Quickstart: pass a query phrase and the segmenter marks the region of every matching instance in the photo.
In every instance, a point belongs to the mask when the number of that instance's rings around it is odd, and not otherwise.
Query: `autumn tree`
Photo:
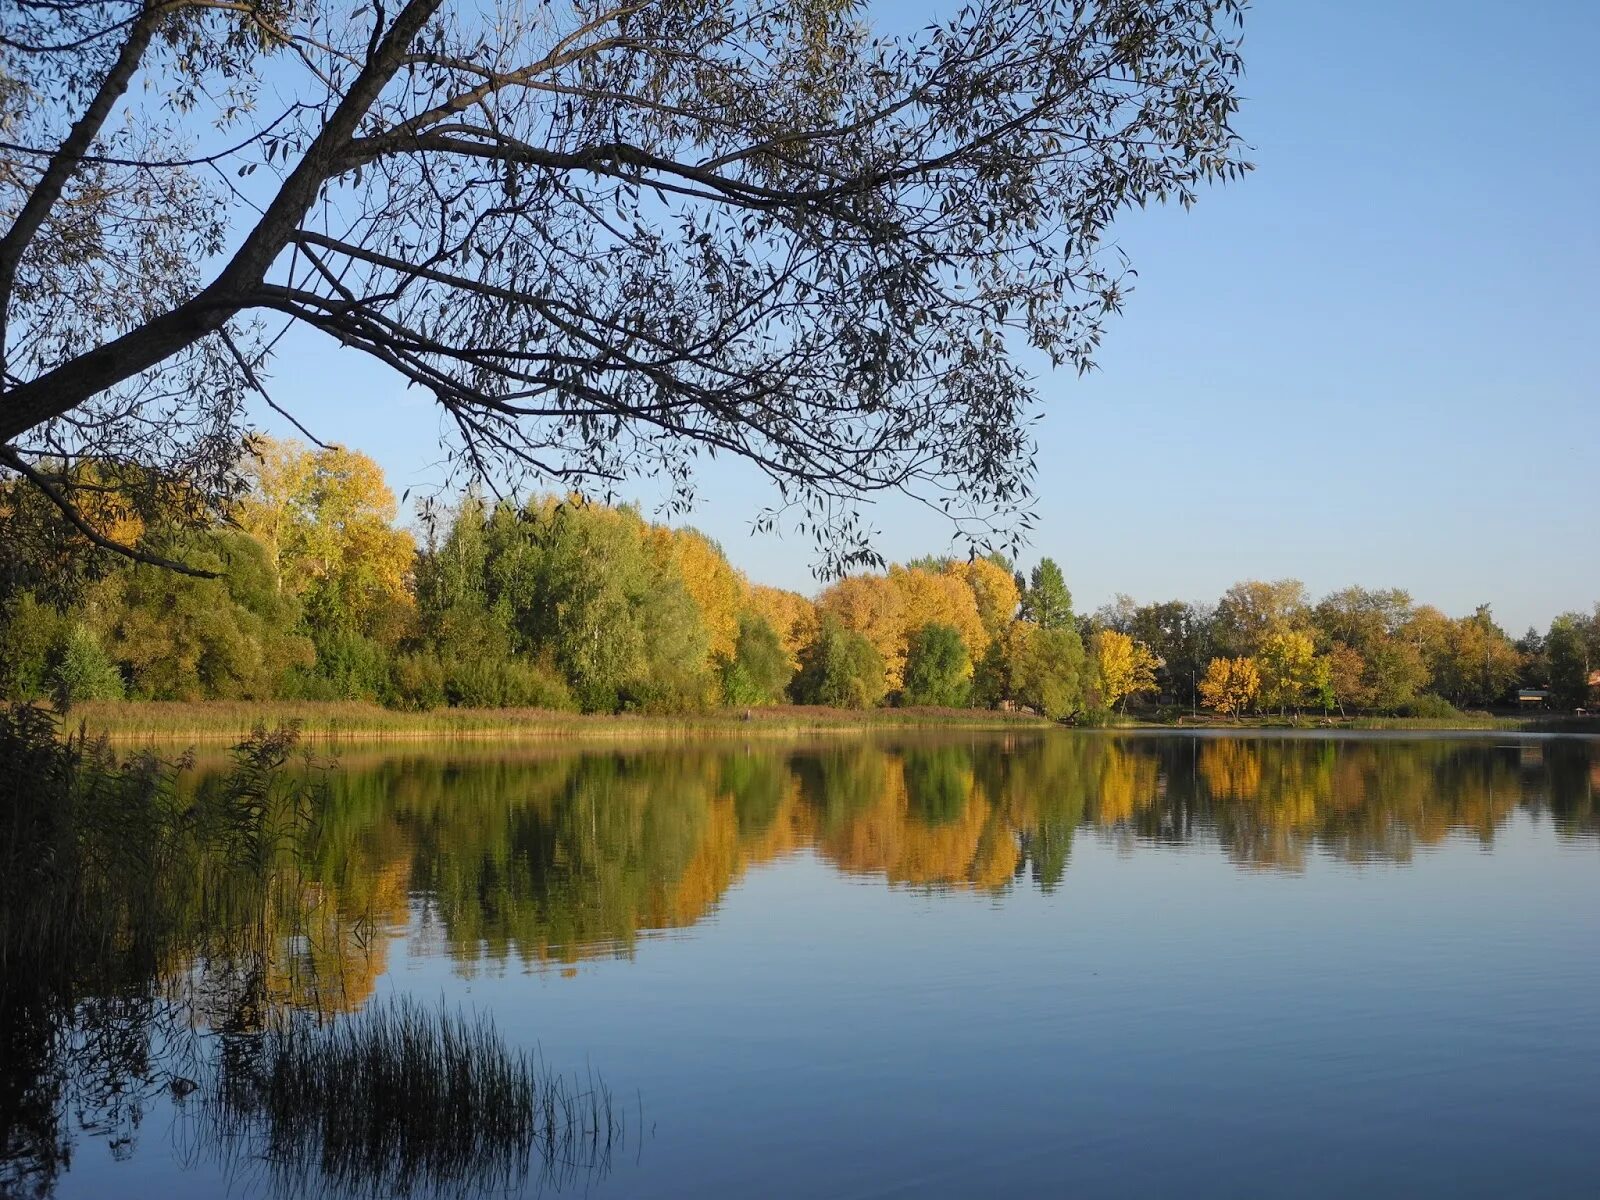
[[[1589,704],[1592,687],[1590,681],[1596,670],[1600,670],[1600,604],[1591,613],[1573,612],[1561,614],[1554,619],[1544,640],[1544,653],[1549,665],[1549,683],[1559,704],[1568,707],[1581,707]]]
[[[1366,664],[1359,651],[1343,642],[1333,642],[1326,656],[1329,691],[1334,704],[1343,712],[1347,706],[1358,710],[1374,707],[1374,694],[1366,680]]]
[[[365,454],[339,446],[311,449],[299,442],[260,438],[248,463],[252,488],[234,507],[233,519],[263,546],[284,590],[299,599],[312,626],[318,629],[347,629],[367,634],[384,632],[411,603],[409,579],[416,547],[410,534],[394,527],[398,506],[378,464]]]
[[[1340,692],[1340,701],[1364,709],[1395,711],[1409,703],[1429,683],[1429,671],[1420,648],[1406,634],[1415,613],[1410,595],[1403,590],[1352,587],[1329,594],[1314,609],[1315,628],[1324,646],[1342,644],[1358,654],[1362,662],[1362,676]]]
[[[854,575],[836,581],[818,596],[816,604],[819,615],[833,617],[845,628],[861,635],[873,648],[883,663],[885,673],[884,692],[898,691],[902,685],[907,633],[904,594],[891,579],[882,575]]]
[[[955,629],[967,654],[974,657],[981,654],[987,645],[988,635],[972,590],[968,585],[964,574],[954,571],[946,564],[936,571],[913,567],[891,566],[887,576],[900,595],[904,645],[901,654],[909,653],[911,641],[918,631],[930,624],[941,624]]]
[[[1147,646],[1114,629],[1107,628],[1096,631],[1089,640],[1088,658],[1092,675],[1092,691],[1099,705],[1107,710],[1125,704],[1128,697],[1154,692],[1157,688],[1156,672],[1161,661]]]
[[[1009,565],[997,555],[986,555],[948,568],[963,579],[972,593],[977,611],[986,635],[985,645],[1002,636],[1017,615],[1021,597]]]
[[[1240,73],[1240,0],[979,1],[903,33],[874,29],[861,6],[837,0],[669,0],[487,9],[450,0],[404,0],[366,7],[195,0],[18,0],[7,9],[0,196],[0,461],[69,507],[72,475],[47,464],[89,457],[145,463],[225,502],[248,396],[289,411],[265,367],[285,328],[298,325],[368,358],[439,404],[452,447],[468,470],[598,492],[631,475],[659,478],[686,504],[700,455],[739,456],[774,481],[779,501],[760,521],[794,520],[818,537],[828,569],[872,558],[856,502],[886,490],[910,491],[984,531],[1028,506],[1036,391],[1017,356],[1022,347],[1084,370],[1125,290],[1125,270],[1103,243],[1119,213],[1155,200],[1191,204],[1203,186],[1244,170],[1232,122]],[[301,419],[337,397],[308,398]]]
[[[1247,657],[1217,657],[1210,661],[1199,687],[1201,698],[1205,706],[1225,716],[1237,716],[1251,708],[1255,703],[1261,688],[1261,674],[1254,659]]]
[[[1225,656],[1252,656],[1259,652],[1269,635],[1277,631],[1306,628],[1310,618],[1310,610],[1304,585],[1298,580],[1285,579],[1272,582],[1253,580],[1242,581],[1229,588],[1217,605],[1212,619],[1212,638],[1217,649]]]
[[[774,629],[793,670],[798,670],[800,650],[815,637],[817,629],[817,612],[815,603],[807,597],[793,591],[757,584],[751,586],[747,598],[748,610],[760,616]]]
[[[1282,709],[1289,708],[1298,709],[1315,696],[1322,674],[1319,668],[1313,640],[1308,632],[1285,629],[1270,633],[1264,639],[1257,659],[1260,681],[1259,701],[1265,707]]]
[[[1482,605],[1471,615],[1446,624],[1442,639],[1432,647],[1433,684],[1437,692],[1458,706],[1483,706],[1498,702],[1515,682],[1520,666],[1520,657],[1510,640],[1494,621],[1489,605]]]
[[[712,657],[724,661],[733,658],[749,587],[746,578],[729,563],[720,546],[696,530],[654,526],[650,533],[652,548],[682,579],[705,625]]]

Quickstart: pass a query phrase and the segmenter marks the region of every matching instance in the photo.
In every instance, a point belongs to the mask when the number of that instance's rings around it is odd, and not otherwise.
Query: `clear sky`
[[[1190,214],[1175,208],[1135,214],[1117,232],[1140,277],[1123,316],[1110,325],[1096,376],[1042,373],[1038,523],[1025,562],[1050,554],[1062,564],[1080,609],[1092,609],[1121,590],[1145,600],[1213,599],[1238,578],[1300,577],[1316,596],[1347,583],[1400,587],[1457,615],[1487,601],[1512,633],[1600,599],[1600,131],[1600,1],[1540,0],[1522,6],[1467,0],[1264,0],[1247,15],[1245,105],[1239,124],[1258,168],[1242,182],[1209,191]],[[285,342],[271,389],[320,435],[369,452],[383,465],[396,489],[437,485],[439,417],[429,402],[359,356],[309,334]],[[701,503],[693,518],[754,580],[813,591],[811,543],[801,536],[750,535],[750,517],[773,497],[753,472],[719,460],[701,474]],[[891,560],[946,549],[951,534],[935,515],[909,503],[885,503],[872,512],[880,550]]]

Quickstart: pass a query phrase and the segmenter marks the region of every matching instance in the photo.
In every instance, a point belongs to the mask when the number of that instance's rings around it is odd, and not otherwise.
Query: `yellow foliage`
[[[1316,661],[1314,641],[1309,633],[1290,629],[1279,629],[1266,635],[1259,655],[1261,703],[1269,707],[1297,707],[1308,698],[1316,678]]]
[[[974,652],[974,658],[978,657],[994,639],[1003,635],[1015,617],[1020,603],[1020,595],[1012,573],[988,558],[981,558],[965,563],[953,564],[948,571],[960,576],[972,593],[978,614],[987,636],[984,646]]]
[[[1203,704],[1224,715],[1237,715],[1251,708],[1260,691],[1261,679],[1258,664],[1250,657],[1212,659],[1199,686]]]
[[[793,669],[799,670],[799,651],[816,637],[817,630],[817,609],[813,601],[799,593],[762,585],[755,585],[750,588],[746,601],[749,609],[765,619],[776,633]]]
[[[709,651],[711,656],[732,659],[736,645],[739,613],[746,607],[750,587],[747,578],[729,563],[720,548],[698,531],[657,526],[650,530],[651,546],[659,561],[670,562],[676,565],[709,633]]]
[[[1130,820],[1137,811],[1148,807],[1158,799],[1162,790],[1158,763],[1152,756],[1131,754],[1120,746],[1110,744],[1100,764],[1096,812],[1099,825],[1108,826]]]
[[[1100,704],[1109,709],[1130,696],[1152,692],[1157,689],[1156,672],[1162,661],[1145,644],[1117,631],[1108,629],[1097,632],[1092,638],[1089,650],[1095,688]]]
[[[252,466],[254,488],[237,504],[233,516],[239,526],[265,546],[284,590],[300,597],[315,594],[322,608],[315,619],[342,616],[364,630],[411,604],[408,582],[416,547],[410,533],[393,527],[398,507],[377,463],[366,455],[337,446],[312,451],[299,442],[259,438]]]
[[[928,624],[942,624],[957,628],[971,660],[978,660],[988,646],[989,637],[977,607],[975,596],[963,575],[951,570],[935,573],[918,568],[905,568],[897,565],[891,567],[888,577],[900,594],[904,624],[902,658],[909,646],[910,637]]]
[[[838,580],[819,596],[817,604],[818,615],[833,615],[846,628],[859,633],[868,640],[884,660],[886,685],[891,692],[901,689],[906,655],[906,626],[903,597],[900,590],[888,577],[857,575]]]

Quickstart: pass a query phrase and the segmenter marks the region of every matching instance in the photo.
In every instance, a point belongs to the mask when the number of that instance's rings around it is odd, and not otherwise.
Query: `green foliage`
[[[1592,673],[1600,667],[1600,606],[1591,614],[1575,612],[1562,614],[1554,620],[1544,641],[1543,650],[1548,666],[1548,681],[1557,702],[1564,707],[1581,707],[1590,703],[1591,689],[1589,682]]]
[[[1011,673],[1016,700],[1052,719],[1061,720],[1082,711],[1084,699],[1085,652],[1081,639],[1073,629],[1027,628],[1019,639]]]
[[[1066,585],[1062,571],[1054,560],[1046,557],[1032,571],[1022,602],[1023,617],[1045,631],[1071,630],[1074,625],[1071,594]]]
[[[929,826],[945,825],[958,820],[966,808],[972,788],[971,756],[964,747],[946,747],[929,749],[909,748],[904,756],[904,777],[909,811],[920,822]]]
[[[61,648],[52,675],[52,688],[57,709],[64,712],[81,702],[122,699],[125,691],[120,674],[103,650],[93,632],[80,622],[71,624]]]
[[[1435,694],[1425,693],[1412,698],[1397,708],[1398,715],[1404,717],[1428,719],[1442,719],[1459,717],[1462,713],[1447,700]]]
[[[43,698],[49,694],[52,670],[66,635],[69,623],[55,608],[39,602],[31,593],[23,592],[14,597],[4,614],[4,623],[0,630],[0,697],[14,702]]]
[[[572,695],[558,675],[536,663],[517,658],[494,659],[472,658],[446,664],[443,674],[443,691],[450,704],[463,707],[527,707],[569,711],[577,708]]]
[[[738,706],[766,706],[782,702],[794,672],[777,634],[767,620],[758,614],[747,612],[740,614],[738,631],[733,658],[723,663],[721,673],[724,698],[728,704]]]
[[[993,708],[1015,699],[1008,639],[1005,635],[993,639],[978,662],[974,666],[970,698],[973,703]]]
[[[931,623],[914,632],[910,639],[901,700],[903,704],[957,707],[967,705],[972,691],[972,664],[959,630],[950,625]]]
[[[855,709],[867,708],[881,702],[886,689],[883,658],[865,636],[844,626],[831,615],[822,618],[816,640],[802,650],[800,670],[791,686],[797,702]]]
[[[443,707],[447,702],[446,671],[438,656],[429,651],[398,653],[392,660],[387,698],[390,705],[404,710],[423,711]]]
[[[311,669],[296,670],[284,691],[286,697],[313,700],[379,700],[387,694],[390,680],[391,666],[389,653],[374,639],[341,627],[320,627],[312,635],[316,661]]]
[[[490,610],[501,615],[519,652],[552,659],[585,711],[702,707],[712,688],[707,630],[676,566],[649,550],[646,525],[634,510],[547,501],[519,511],[502,505],[492,513],[485,530],[485,599]]]
[[[220,578],[201,579],[141,563],[108,578],[97,590],[88,612],[110,657],[120,665],[134,699],[265,698],[276,695],[287,670],[311,666],[315,654],[309,639],[297,633],[298,605],[278,590],[262,546],[247,535],[236,531],[220,530],[175,538],[167,553],[200,568],[219,572]]]

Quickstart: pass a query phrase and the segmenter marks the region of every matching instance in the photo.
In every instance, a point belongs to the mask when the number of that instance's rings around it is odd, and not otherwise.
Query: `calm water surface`
[[[601,1161],[529,1177],[527,1191],[607,1197],[1105,1195],[1600,1195],[1600,741],[1542,738],[1128,736],[1064,734],[684,750],[347,753],[327,781],[302,882],[271,902],[301,915],[278,941],[258,994],[341,1021],[401,993],[492,1017],[508,1041],[538,1046],[552,1068],[603,1078],[625,1111],[620,1146]],[[80,1093],[58,1116],[71,1161],[26,1179],[30,1192],[61,1197],[271,1195],[293,1188],[215,1141],[194,1106],[157,1087],[131,1105]],[[201,1032],[242,1019],[220,1004],[189,1019]],[[360,1191],[348,1178],[334,1188],[311,1173],[298,1190],[339,1195]],[[208,963],[170,962],[171,976],[203,979]]]

